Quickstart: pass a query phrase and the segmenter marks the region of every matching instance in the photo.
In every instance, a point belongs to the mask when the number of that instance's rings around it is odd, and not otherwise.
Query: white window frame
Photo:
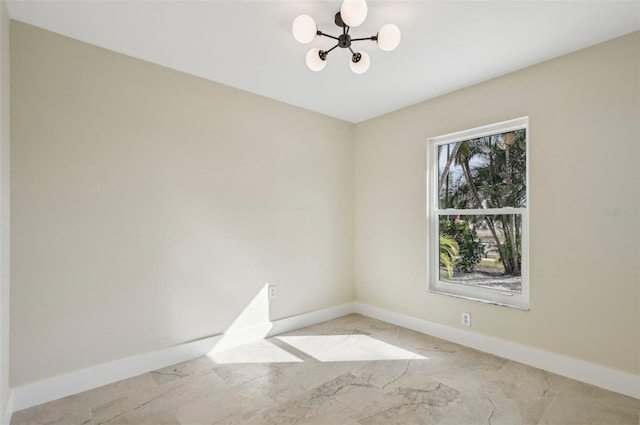
[[[428,292],[451,296],[525,310],[529,310],[529,219],[528,215],[530,190],[529,181],[529,117],[523,117],[515,119],[444,135],[428,139],[427,146],[427,260]],[[526,129],[526,208],[451,209],[439,209],[438,174],[438,146],[478,138],[485,136],[504,133],[520,129]],[[522,233],[521,246],[522,252],[521,265],[522,281],[520,293],[511,292],[476,286],[454,283],[440,279],[439,266],[439,233],[438,228],[440,215],[484,215],[489,214],[510,214],[517,213],[522,215]]]

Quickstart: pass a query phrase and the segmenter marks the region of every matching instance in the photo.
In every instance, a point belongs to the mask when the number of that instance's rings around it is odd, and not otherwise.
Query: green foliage
[[[447,236],[455,241],[459,249],[459,257],[455,263],[455,269],[467,273],[471,272],[480,261],[484,252],[484,247],[480,241],[475,230],[472,229],[467,221],[448,221],[441,224],[440,230],[442,235]]]
[[[440,265],[441,273],[441,278],[446,271],[446,274],[450,279],[453,275],[453,268],[456,257],[458,254],[458,246],[456,242],[451,237],[444,235],[440,235],[439,252]]]
[[[439,175],[439,205],[441,209],[451,208],[458,209],[479,209],[511,207],[516,208],[526,208],[526,146],[527,140],[525,128],[502,133],[443,145],[438,152],[443,155]],[[521,270],[522,252],[521,217],[516,214],[495,216],[490,215],[484,216],[484,224],[491,234],[494,240],[506,274],[520,276]],[[468,235],[465,237],[457,237],[461,258],[455,266],[462,270],[471,270],[475,265],[476,252],[480,252],[477,239]],[[450,231],[452,235],[456,232]]]

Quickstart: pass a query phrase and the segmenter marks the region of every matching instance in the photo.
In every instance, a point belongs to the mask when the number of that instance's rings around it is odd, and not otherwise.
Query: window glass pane
[[[477,208],[526,207],[526,128],[505,133],[496,134],[458,142],[438,145],[438,189],[440,209],[450,208],[465,209]]]
[[[522,285],[522,214],[507,214],[503,215],[440,215],[438,224],[440,280],[451,283],[476,286],[505,291],[521,293]]]

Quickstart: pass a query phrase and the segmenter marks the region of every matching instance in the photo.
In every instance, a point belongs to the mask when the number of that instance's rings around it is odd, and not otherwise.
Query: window
[[[433,138],[428,141],[427,157],[428,171],[427,193],[428,241],[428,269],[429,291],[523,309],[529,308],[528,261],[528,182],[527,176],[528,121],[527,117]]]

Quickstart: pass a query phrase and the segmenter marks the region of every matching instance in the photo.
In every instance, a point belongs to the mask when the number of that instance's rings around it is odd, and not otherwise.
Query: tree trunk
[[[505,227],[505,235],[510,239],[510,251],[512,263],[512,270],[508,273],[511,274],[520,275],[519,256],[517,245],[515,215],[510,215],[508,230]],[[511,189],[512,181],[511,176],[512,172],[511,168],[510,151],[510,147],[514,139],[513,133],[507,133],[505,136],[505,162],[507,186]]]
[[[462,142],[457,142],[454,147],[453,151],[448,157],[447,162],[444,169],[442,174],[439,179],[438,188],[438,194],[439,194],[449,174],[450,167],[458,153],[458,151]]]
[[[512,237],[512,230],[510,216],[506,215],[500,215],[500,221],[502,224],[503,229],[503,233],[505,237],[505,253],[506,255],[503,259],[503,265],[505,269],[505,274],[516,274],[517,266],[515,262],[514,251],[514,245]]]
[[[481,199],[473,182],[471,178],[471,172],[467,159],[461,163],[463,171],[471,192],[473,196],[476,203],[476,208],[480,209],[483,208]],[[496,232],[494,223],[492,219],[488,216],[484,214],[484,219],[496,243],[500,256],[504,264],[504,259],[506,259],[504,247],[502,245]]]

